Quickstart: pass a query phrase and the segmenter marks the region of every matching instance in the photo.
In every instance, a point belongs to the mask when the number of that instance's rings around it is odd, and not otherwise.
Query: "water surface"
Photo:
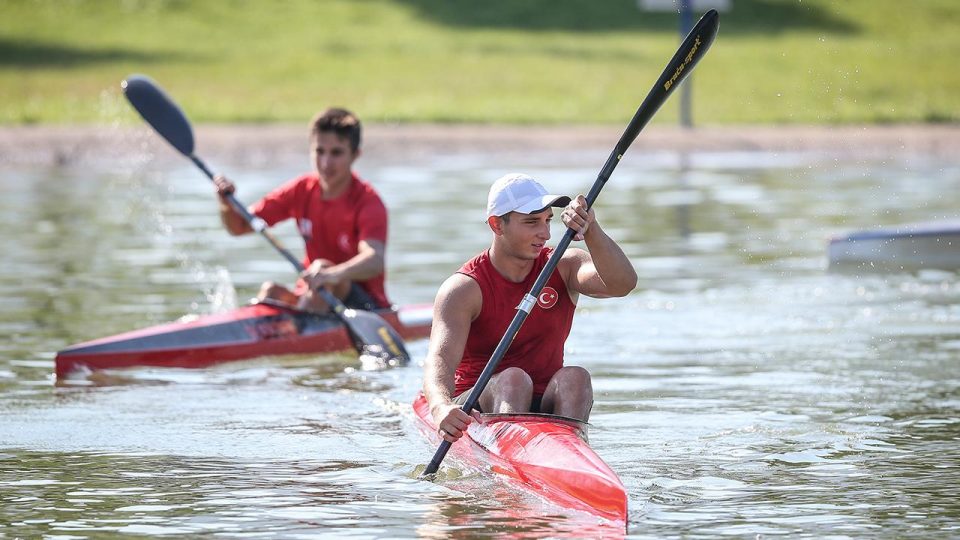
[[[628,298],[582,301],[567,348],[568,363],[583,365],[593,373],[596,397],[590,442],[622,478],[630,496],[631,538],[800,537],[947,537],[960,535],[960,284],[955,273],[835,274],[825,272],[825,241],[833,232],[905,222],[955,218],[960,165],[914,155],[867,162],[804,154],[635,152],[624,159],[598,200],[599,219],[635,262],[641,284]],[[190,163],[159,161],[145,153],[92,164],[6,169],[0,175],[0,296],[0,504],[0,536],[92,538],[106,535],[308,537],[617,537],[618,531],[505,486],[497,480],[449,461],[436,484],[415,477],[434,449],[416,426],[409,405],[422,380],[420,365],[382,372],[359,371],[351,354],[309,358],[270,358],[199,370],[135,369],[53,384],[54,352],[70,344],[196,314],[218,312],[247,301],[263,279],[291,281],[292,269],[258,237],[230,238],[220,227],[210,184]],[[376,184],[391,210],[388,293],[398,304],[430,302],[440,282],[490,240],[482,220],[486,188],[500,174],[516,170],[532,173],[557,192],[587,191],[607,153],[587,151],[438,155],[388,164],[369,154],[357,169]],[[215,161],[213,167],[231,173],[247,202],[303,169],[303,163],[247,165]],[[289,247],[300,249],[292,226],[277,231]],[[423,359],[426,342],[408,344],[415,358]]]

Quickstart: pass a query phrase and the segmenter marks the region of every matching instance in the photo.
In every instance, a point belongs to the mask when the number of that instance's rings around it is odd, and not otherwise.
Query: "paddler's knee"
[[[554,375],[553,379],[557,384],[562,393],[567,394],[569,393],[592,397],[592,380],[588,371],[580,366],[564,366]]]
[[[532,394],[533,382],[529,374],[521,368],[511,367],[499,372],[497,381],[500,386],[515,392],[524,392]]]
[[[348,280],[343,280],[336,284],[328,287],[332,294],[342,301],[348,298],[350,294],[352,286],[352,282]]]
[[[578,366],[567,366],[560,369],[553,377],[548,385],[541,402],[541,411],[588,421],[593,402],[592,380],[588,371]]]
[[[514,367],[510,367],[495,375],[486,389],[481,396],[480,405],[483,411],[499,413],[512,413],[529,411],[533,396],[533,383],[531,377],[524,370]]]
[[[297,297],[290,290],[283,286],[271,281],[267,281],[262,284],[257,297],[262,300],[267,299],[273,300],[290,305],[296,305],[297,301]]]

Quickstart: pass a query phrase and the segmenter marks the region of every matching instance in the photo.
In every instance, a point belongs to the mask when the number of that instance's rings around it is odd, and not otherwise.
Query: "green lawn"
[[[0,124],[131,121],[132,115],[119,99],[119,82],[130,73],[147,73],[163,85],[197,122],[237,122],[304,121],[325,105],[340,104],[353,109],[369,122],[619,123],[630,117],[678,45],[677,14],[641,12],[633,0],[0,0]],[[733,0],[733,10],[721,15],[720,33],[712,49],[698,67],[693,80],[694,118],[698,124],[960,122],[960,3],[955,0]],[[665,106],[654,122],[676,122],[677,106]]]

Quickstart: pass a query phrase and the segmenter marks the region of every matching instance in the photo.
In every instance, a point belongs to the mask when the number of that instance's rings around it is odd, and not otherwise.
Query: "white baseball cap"
[[[539,183],[528,175],[517,173],[512,173],[503,176],[495,181],[489,191],[487,207],[487,217],[504,215],[510,212],[517,212],[527,214],[539,212],[549,207],[564,207],[571,201],[570,197],[551,194]]]

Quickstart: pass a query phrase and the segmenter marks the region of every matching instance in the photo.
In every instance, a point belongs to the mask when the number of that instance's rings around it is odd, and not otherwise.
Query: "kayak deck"
[[[482,414],[482,422],[473,422],[468,428],[466,437],[452,446],[458,456],[490,470],[560,506],[586,512],[609,521],[627,523],[627,497],[626,490],[619,478],[591,448],[587,442],[587,424],[571,418],[553,415],[528,413],[524,414]],[[425,398],[421,393],[413,404],[416,414],[434,441],[439,443],[440,439]]]
[[[274,304],[255,303],[220,314],[200,316],[192,319],[159,325],[73,345],[57,352],[55,359],[56,376],[61,379],[73,371],[110,369],[140,366],[199,368],[230,361],[277,355],[329,353],[352,349],[352,342],[342,323],[332,315],[317,315]],[[375,311],[406,340],[428,337],[431,324],[430,305],[422,305]]]

